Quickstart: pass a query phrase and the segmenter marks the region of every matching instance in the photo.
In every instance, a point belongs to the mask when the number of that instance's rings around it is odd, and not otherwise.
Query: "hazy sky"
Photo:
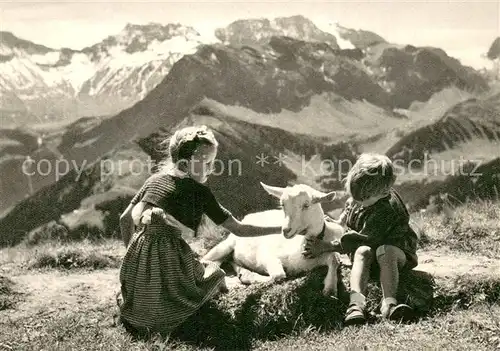
[[[78,49],[91,45],[110,35],[116,34],[128,23],[141,24],[151,22],[167,23],[172,22],[191,25],[198,29],[211,28],[226,25],[237,19],[265,17],[269,18],[301,14],[318,23],[338,22],[343,26],[374,31],[390,42],[406,44],[438,46],[457,55],[474,57],[486,52],[495,37],[500,36],[500,1],[395,1],[291,1],[176,1],[95,1],[78,1],[0,2],[0,30],[9,31],[20,37],[51,47],[67,47]]]

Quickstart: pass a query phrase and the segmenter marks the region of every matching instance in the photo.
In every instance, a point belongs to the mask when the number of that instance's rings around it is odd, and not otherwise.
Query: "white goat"
[[[343,233],[343,227],[339,224],[333,223],[327,227],[324,220],[324,213],[320,203],[335,200],[336,192],[324,193],[302,184],[284,188],[270,186],[260,183],[270,195],[279,198],[284,214],[282,226],[282,234],[274,234],[250,238],[236,236],[232,234],[213,248],[204,256],[203,260],[214,261],[220,264],[228,258],[239,273],[241,268],[260,274],[253,281],[278,281],[290,276],[297,276],[320,266],[328,266],[328,271],[324,280],[323,294],[337,296],[337,271],[340,261],[340,255],[334,252],[326,253],[314,258],[307,258],[302,255],[306,238],[314,236],[326,241],[339,240]],[[251,281],[243,281],[239,275],[243,283],[251,283]]]

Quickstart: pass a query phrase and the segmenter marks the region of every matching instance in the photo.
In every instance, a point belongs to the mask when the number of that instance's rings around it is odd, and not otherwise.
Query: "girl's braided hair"
[[[192,126],[183,128],[176,131],[172,136],[161,143],[165,150],[166,148],[167,159],[160,164],[160,169],[172,169],[172,167],[177,168],[182,164],[189,161],[198,147],[201,145],[213,145],[214,147],[218,147],[218,143],[212,131],[202,124],[201,126]]]

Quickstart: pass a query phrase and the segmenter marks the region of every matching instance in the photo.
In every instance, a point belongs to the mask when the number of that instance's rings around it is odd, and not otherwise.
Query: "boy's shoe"
[[[219,288],[219,292],[222,294],[226,294],[229,293],[229,288],[228,290],[227,284],[225,278],[221,281]]]
[[[360,325],[366,323],[366,319],[365,312],[360,306],[354,303],[351,303],[347,309],[344,321],[345,325]]]
[[[413,309],[409,306],[405,304],[389,304],[386,309],[382,310],[382,317],[394,321],[403,322],[407,322],[413,319],[414,316]]]

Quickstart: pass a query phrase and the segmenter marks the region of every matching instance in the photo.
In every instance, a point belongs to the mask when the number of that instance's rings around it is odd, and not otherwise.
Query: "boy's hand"
[[[314,238],[310,238],[306,239],[306,242],[304,246],[304,251],[303,249],[302,253],[306,258],[314,258],[318,256],[327,251],[328,251],[329,247],[328,243],[315,237]]]

